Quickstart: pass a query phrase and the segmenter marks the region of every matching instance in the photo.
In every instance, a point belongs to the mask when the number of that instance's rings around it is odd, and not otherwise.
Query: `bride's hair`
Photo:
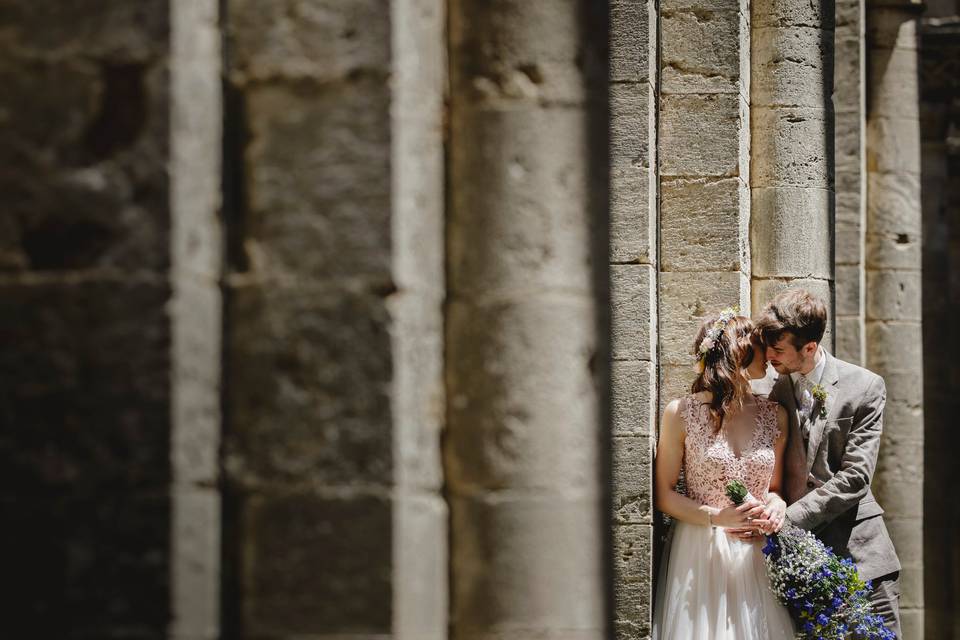
[[[702,357],[701,371],[692,385],[692,393],[706,391],[712,394],[709,404],[710,413],[717,431],[721,428],[724,418],[733,408],[741,408],[745,397],[751,392],[750,383],[742,371],[750,365],[754,357],[754,344],[760,344],[751,319],[741,316],[734,316],[726,324],[712,345]],[[699,354],[701,345],[710,330],[718,320],[719,314],[704,318],[694,342],[693,354]]]

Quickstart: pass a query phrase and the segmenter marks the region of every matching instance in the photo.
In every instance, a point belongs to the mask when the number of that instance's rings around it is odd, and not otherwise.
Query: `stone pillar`
[[[222,324],[221,277],[222,264],[221,189],[222,124],[221,38],[217,0],[174,0],[171,4],[170,83],[171,87],[170,214],[172,300],[169,309],[172,324],[171,345],[171,465],[172,469],[171,604],[170,640],[212,640],[219,638],[221,573],[220,569],[221,527],[220,473]]]
[[[827,304],[833,320],[833,274],[834,160],[833,93],[834,5],[833,1],[775,0],[752,3],[752,87],[751,91],[752,165],[752,213],[750,243],[753,261],[753,309],[756,313],[776,294],[787,286],[801,286],[820,296]],[[832,350],[832,331],[830,327],[824,342]]]
[[[939,3],[939,7],[927,5],[923,14],[920,51],[922,160],[922,322],[928,329],[923,332],[924,492],[924,548],[931,551],[924,556],[924,625],[926,637],[947,640],[956,640],[960,635],[955,623],[955,612],[960,609],[960,538],[960,513],[955,507],[955,497],[960,491],[960,476],[956,472],[956,449],[960,438],[955,426],[960,410],[960,370],[955,365],[955,354],[960,353],[960,336],[950,329],[960,316],[960,141],[954,132],[960,130],[960,75],[955,72],[960,56],[960,4],[952,1]]]
[[[869,94],[867,120],[867,160],[866,299],[867,367],[886,378],[887,392],[883,442],[873,486],[903,565],[901,606],[904,638],[921,638],[923,634],[923,391],[921,309],[921,237],[919,100],[918,87],[917,21],[919,4],[870,2],[867,13]]]
[[[229,0],[227,4],[231,98],[228,161],[236,163],[237,182],[228,186],[231,238],[225,343],[227,375],[226,465],[232,547],[225,554],[236,567],[229,577],[225,636],[249,638],[339,638],[349,636],[431,639],[445,638],[447,601],[446,510],[441,494],[439,431],[442,423],[443,175],[442,127],[444,16],[440,0],[394,0],[390,2],[276,2]]]
[[[604,559],[607,515],[602,508],[604,381],[608,368],[604,326],[607,248],[606,199],[606,5],[590,1],[556,3],[546,0],[454,0],[450,3],[451,137],[449,147],[448,288],[446,363],[448,418],[445,463],[451,512],[452,637],[458,640],[599,639],[606,635]]]
[[[652,596],[653,559],[652,464],[657,422],[656,273],[657,172],[656,167],[657,13],[654,1],[618,0],[611,4],[610,132],[611,138],[611,209],[610,250],[612,362],[612,453],[614,593],[615,631],[617,640],[630,640],[649,637]]]
[[[748,313],[751,264],[749,240],[750,208],[750,128],[749,123],[750,67],[750,26],[749,3],[744,0],[661,0],[659,149],[660,193],[659,242],[659,350],[661,370],[660,410],[671,399],[689,392],[695,373],[691,345],[703,316],[737,304]]]
[[[861,365],[865,362],[865,334],[864,241],[866,209],[865,98],[864,26],[864,0],[836,0],[835,59],[833,100],[835,111],[835,182],[836,196],[835,245],[835,330],[836,355],[846,361]]]
[[[220,61],[216,3],[208,0],[160,0],[69,5],[23,1],[4,2],[0,48],[0,112],[5,131],[0,140],[0,190],[4,195],[0,224],[0,334],[3,340],[0,392],[0,541],[10,552],[4,567],[4,634],[11,637],[59,637],[216,638],[219,613],[219,507],[217,483],[221,317],[219,296]]]

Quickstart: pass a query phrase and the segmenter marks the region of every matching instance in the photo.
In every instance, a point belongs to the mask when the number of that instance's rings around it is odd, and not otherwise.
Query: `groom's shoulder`
[[[852,385],[866,389],[876,386],[879,390],[884,388],[884,381],[882,377],[874,372],[866,368],[843,360],[834,356],[838,376],[842,383]]]

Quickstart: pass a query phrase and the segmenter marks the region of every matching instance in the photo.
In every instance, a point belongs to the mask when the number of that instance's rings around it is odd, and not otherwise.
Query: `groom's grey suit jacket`
[[[886,392],[883,379],[870,371],[838,359],[824,351],[826,359],[820,383],[826,392],[826,415],[821,418],[820,403],[816,402],[810,419],[802,416],[797,406],[794,384],[790,375],[781,375],[768,396],[785,407],[789,418],[789,436],[784,462],[784,496],[788,504],[787,518],[796,525],[812,531],[839,555],[853,557],[863,579],[871,579],[901,570],[900,564],[882,517],[883,511],[870,490],[879,451]]]

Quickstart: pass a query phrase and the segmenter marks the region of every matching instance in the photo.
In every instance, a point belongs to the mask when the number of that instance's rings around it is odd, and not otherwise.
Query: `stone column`
[[[171,197],[171,264],[172,298],[169,310],[172,324],[171,347],[172,406],[171,463],[172,468],[171,599],[170,640],[213,640],[220,637],[221,527],[220,473],[222,324],[221,275],[222,266],[221,189],[222,123],[221,35],[217,0],[174,0],[171,4],[171,50],[170,61],[171,111],[170,189]]]
[[[610,70],[611,194],[610,264],[612,323],[612,449],[614,594],[615,630],[617,640],[645,639],[650,633],[653,563],[652,461],[656,435],[657,377],[656,324],[657,196],[658,180],[656,167],[657,13],[654,1],[619,0],[611,3],[611,66]]]
[[[442,498],[439,435],[442,422],[443,176],[442,132],[444,17],[440,0],[333,2],[231,0],[227,2],[231,99],[228,160],[236,164],[237,182],[228,186],[231,238],[225,343],[227,375],[226,461],[231,548],[225,553],[235,567],[228,580],[226,637],[317,638],[367,637],[435,640],[445,637],[447,604],[446,507]]]
[[[688,392],[695,375],[691,344],[703,315],[736,305],[749,312],[750,274],[751,257],[749,243],[750,206],[749,175],[750,15],[747,0],[665,0],[661,1],[659,146],[660,196],[659,350],[661,361],[660,410],[671,399]]]
[[[752,3],[752,87],[751,91],[752,165],[752,214],[750,240],[753,262],[753,311],[758,312],[768,300],[785,287],[800,286],[823,298],[833,317],[833,277],[834,159],[833,94],[834,3],[802,0],[773,0]],[[832,328],[828,328],[825,344],[832,349]]]
[[[607,268],[606,173],[606,3],[535,0],[454,0],[450,3],[451,135],[449,151],[448,277],[446,376],[449,411],[445,458],[451,513],[452,637],[458,640],[599,639],[606,635],[604,556],[606,542],[601,480],[605,381],[609,364],[603,322]]]
[[[960,139],[953,133],[960,130],[960,75],[956,71],[960,55],[960,5],[952,0],[937,7],[926,5],[921,24],[921,83],[922,183],[922,291],[923,323],[929,330],[923,331],[924,493],[924,547],[931,551],[924,556],[924,628],[927,637],[948,640],[956,639],[955,613],[960,607],[960,555],[953,550],[960,549],[960,514],[955,507],[955,497],[960,491],[960,476],[956,472],[956,446],[960,438],[956,429],[956,416],[960,414],[960,370],[955,365],[955,355],[960,352],[960,336],[950,329],[960,317],[960,150]]]
[[[3,340],[0,392],[0,541],[9,552],[4,568],[4,635],[11,637],[101,638],[112,637],[211,639],[217,637],[219,576],[219,508],[217,481],[221,318],[219,289],[220,231],[217,216],[220,182],[220,60],[216,2],[205,0],[160,0],[69,5],[26,1],[3,2],[0,47],[0,119],[5,125],[0,141],[0,191],[5,195],[0,222],[0,330]]]
[[[835,59],[834,81],[836,222],[835,227],[835,329],[836,355],[844,360],[861,365],[865,362],[865,333],[864,242],[866,210],[865,98],[866,94],[864,46],[864,0],[836,0]]]
[[[870,2],[867,13],[869,94],[867,120],[867,160],[866,299],[867,367],[886,378],[887,394],[883,441],[873,489],[886,512],[884,516],[903,565],[901,608],[904,638],[921,638],[923,634],[923,388],[921,312],[921,241],[919,83],[917,44],[918,6],[907,2]]]

